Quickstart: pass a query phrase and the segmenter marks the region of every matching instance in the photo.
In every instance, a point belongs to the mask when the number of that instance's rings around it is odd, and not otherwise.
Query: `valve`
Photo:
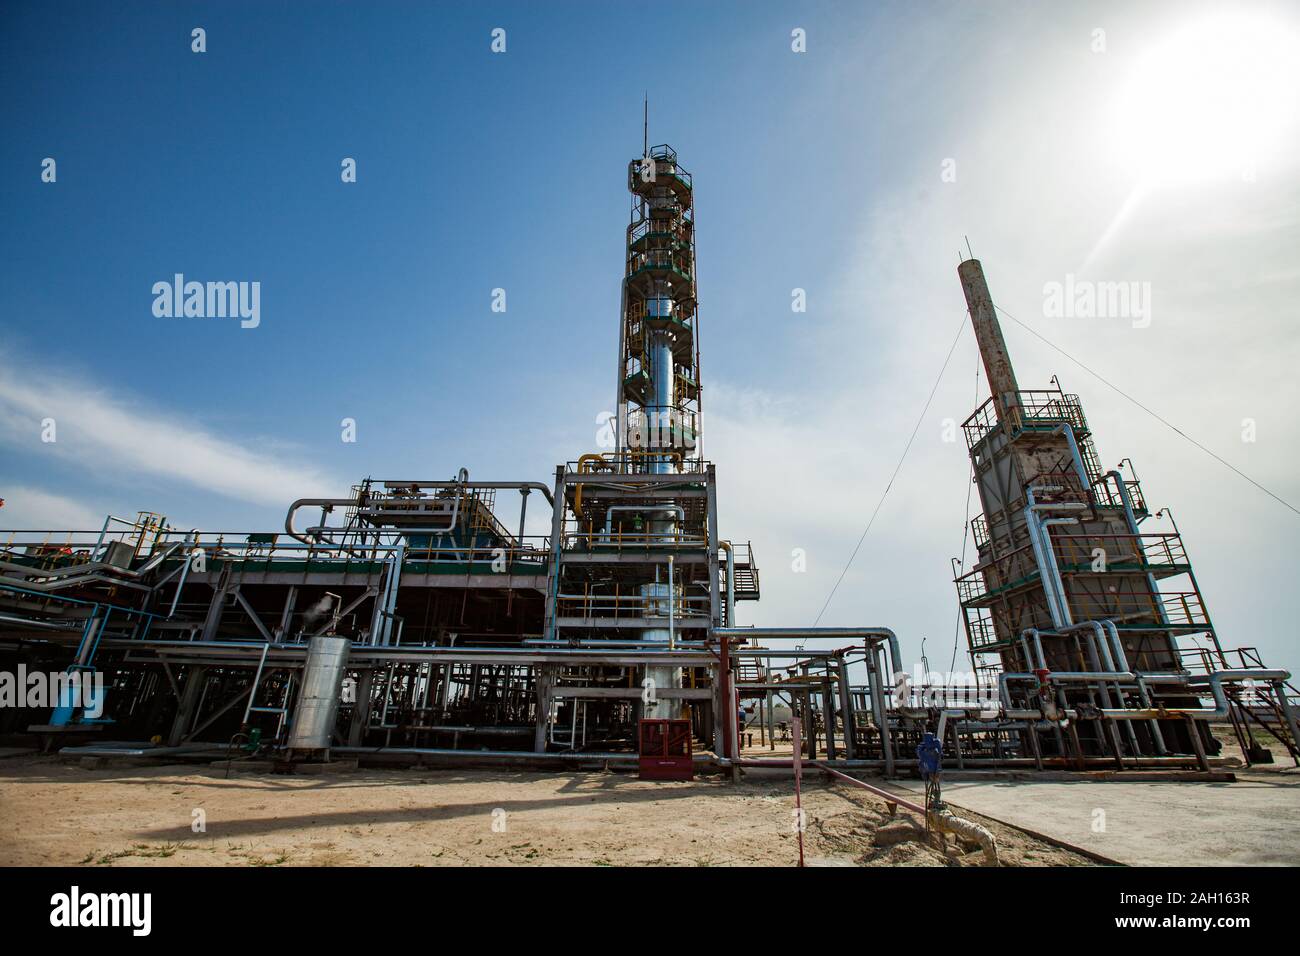
[[[1051,673],[1049,669],[1044,668],[1034,669],[1033,672],[1038,681],[1038,693],[1042,696],[1050,696],[1051,690],[1049,679]]]
[[[924,780],[941,773],[942,758],[942,745],[934,733],[926,732],[916,750],[918,761],[918,767]]]

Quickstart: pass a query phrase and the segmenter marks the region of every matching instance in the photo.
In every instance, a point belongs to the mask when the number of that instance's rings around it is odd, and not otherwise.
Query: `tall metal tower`
[[[618,371],[618,457],[626,471],[665,474],[684,471],[684,459],[697,455],[699,431],[700,383],[696,325],[697,307],[692,177],[678,163],[674,149],[660,144],[628,163],[628,186],[631,198],[621,309],[620,348]],[[648,617],[673,618],[681,587],[669,567],[656,570],[656,579],[640,586]],[[680,531],[673,508],[646,515],[649,539],[668,545]],[[648,666],[645,677],[657,687],[680,687],[681,668]],[[641,634],[645,642],[669,644],[673,639],[672,628],[650,627]],[[656,709],[678,717],[680,704],[670,700]]]
[[[697,307],[692,177],[678,163],[674,149],[660,144],[628,164],[628,187],[631,194],[630,222],[627,230],[616,401],[618,412],[618,452],[652,474],[671,471],[682,456],[698,455],[701,395],[696,327]]]

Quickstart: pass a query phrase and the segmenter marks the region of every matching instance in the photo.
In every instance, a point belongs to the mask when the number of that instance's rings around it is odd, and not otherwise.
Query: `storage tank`
[[[302,681],[302,687],[290,730],[288,746],[291,751],[329,750],[339,707],[342,683],[345,676],[350,643],[348,638],[330,636],[316,636],[310,639]]]

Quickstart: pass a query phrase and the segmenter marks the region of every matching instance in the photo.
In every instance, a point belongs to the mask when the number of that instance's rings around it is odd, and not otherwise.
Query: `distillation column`
[[[629,164],[628,179],[633,204],[628,228],[618,385],[620,459],[627,470],[656,474],[675,474],[696,447],[699,400],[698,354],[694,335],[696,300],[691,176],[678,166],[676,154],[669,146],[657,146]],[[656,563],[656,578],[639,586],[647,618],[674,618],[679,607],[680,585],[671,579],[671,564]],[[645,516],[652,551],[671,554],[671,545],[680,530],[674,512],[666,506],[659,511],[648,505]],[[682,686],[681,668],[648,665],[644,676],[657,688]],[[676,717],[681,713],[680,702],[658,699],[646,705],[645,716]],[[672,627],[655,627],[642,631],[643,641],[668,646],[673,639]]]

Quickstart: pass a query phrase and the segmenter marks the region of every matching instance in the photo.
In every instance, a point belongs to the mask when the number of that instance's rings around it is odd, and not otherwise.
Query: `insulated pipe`
[[[1092,653],[1094,668],[1108,672],[1115,672],[1116,668],[1108,644],[1108,637],[1100,623],[1093,620],[1070,625],[1062,629],[1063,633],[1070,633],[1090,629],[1094,632],[1090,636],[1089,645]],[[1122,691],[1119,684],[1115,682],[1115,691],[1117,695],[1117,703],[1122,703]],[[1101,684],[1101,688],[1103,692],[1103,704],[1108,705],[1108,696],[1105,691],[1105,685]]]
[[[1031,673],[1002,672],[999,676],[999,696],[1005,717],[1014,719],[1041,720],[1045,717],[1042,709],[1020,708],[1012,707],[1009,684],[1012,679],[1038,681],[1038,675]]]
[[[525,486],[519,489],[521,494],[521,509],[517,537],[517,543],[522,550],[524,540],[528,499],[531,489]]]
[[[998,862],[996,844],[993,835],[984,827],[956,816],[948,808],[929,810],[920,805],[833,769],[822,762],[814,762],[814,766],[832,776],[869,791],[892,806],[901,806],[921,816],[930,828],[940,833],[950,833],[980,845],[983,851],[986,865],[996,866]]]
[[[33,619],[29,619],[7,614],[0,614],[0,621],[22,625],[26,627],[42,628],[51,630],[68,631],[76,631],[85,627],[76,623],[60,623]]]
[[[1040,519],[1037,512],[1051,510],[1086,510],[1086,505],[1075,502],[1055,504],[1042,504],[1035,502],[1034,487],[1024,489],[1027,503],[1024,514],[1041,580],[1054,626],[1059,629],[1072,623],[1064,590],[1047,526],[1051,523],[1077,523],[1077,519]],[[1051,487],[1042,487],[1037,490],[1059,490]]]
[[[1056,593],[1047,571],[1038,519],[1031,506],[1023,510],[1031,546],[1048,606],[1049,613],[1054,627],[1062,627],[1062,618],[1057,602]],[[1032,496],[1032,489],[1026,492]]]
[[[959,817],[952,813],[948,807],[927,812],[926,819],[929,827],[941,833],[949,833],[979,845],[983,851],[985,866],[998,866],[998,860],[996,843],[992,833],[984,827]]]
[[[768,640],[792,639],[801,640],[823,638],[833,640],[852,640],[864,639],[878,642],[883,640],[888,642],[891,683],[897,673],[901,656],[898,639],[894,631],[885,627],[844,628],[838,627],[815,628],[805,627],[801,628],[715,628],[710,632],[716,637]]]
[[[1084,622],[1063,629],[1068,631],[1091,627],[1096,633],[1096,643],[1092,646],[1100,648],[1105,668],[1111,672],[1130,672],[1129,665],[1113,621],[1105,620],[1098,622]],[[1021,640],[1027,662],[1031,660],[1027,638],[1032,637],[1037,650],[1040,669],[1047,669],[1042,649],[1039,630],[1030,628],[1022,632]],[[1167,753],[1163,735],[1157,722],[1153,718],[1148,725],[1158,753],[1163,756]],[[1150,707],[1150,694],[1139,679],[1139,694],[1145,707]],[[1118,682],[1116,682],[1116,692],[1120,693]],[[1129,741],[1133,741],[1131,728]]]
[[[1119,636],[1117,628],[1113,621],[1109,619],[1103,619],[1098,622],[1105,631],[1113,657],[1114,666],[1117,670],[1126,671],[1131,670],[1126,653]]]
[[[1048,676],[1049,681],[1060,683],[1081,683],[1122,680],[1132,681],[1137,679],[1133,673],[1113,672],[1051,672]],[[1011,680],[1039,681],[1038,674],[1004,672],[999,677],[999,694],[1007,715],[1020,718],[1040,718],[1044,715],[1037,711],[1026,709],[1015,709],[1010,706],[1010,694],[1008,685]]]
[[[491,489],[529,489],[541,492],[550,505],[554,505],[554,498],[550,489],[547,485],[537,482],[468,481],[452,480],[439,481],[417,480],[394,480],[386,479],[381,481],[384,487],[390,489],[403,487],[438,488]],[[349,503],[355,503],[355,499],[347,499]]]
[[[1082,486],[1085,491],[1089,490],[1092,484],[1084,465],[1072,425],[1063,422],[1053,433],[1064,433],[1070,448],[1074,464],[1079,475]]]
[[[579,648],[608,648],[612,647],[627,648],[662,648],[664,643],[657,641],[627,641],[600,639],[571,641],[563,639],[552,640],[548,639],[526,639],[521,643],[534,646],[547,646],[566,647],[575,646]],[[675,644],[676,648],[704,649],[712,646],[705,642],[677,640]]]
[[[70,579],[79,580],[81,576],[93,571],[97,574],[107,572],[133,579],[137,579],[152,570],[173,554],[176,550],[184,545],[184,541],[174,543],[165,551],[154,556],[138,569],[123,568],[103,562],[91,562],[61,569],[47,570],[0,560],[0,568],[19,571],[26,575],[33,575],[46,579],[46,582],[54,582],[59,579]]]
[[[1200,720],[1218,720],[1228,716],[1230,707],[1223,684],[1227,682],[1238,682],[1244,680],[1279,681],[1290,680],[1290,671],[1271,669],[1229,669],[1202,676],[1185,677],[1181,675],[1143,675],[1142,679],[1149,683],[1168,683],[1185,680],[1188,685],[1207,684],[1215,701],[1215,707],[1198,709],[1182,708],[1167,709],[1156,708],[1145,711],[1124,711],[1116,713],[1103,712],[1116,719],[1142,719],[1175,716],[1182,716]]]
[[[670,554],[668,558],[668,607],[669,629],[668,645],[670,650],[675,649],[675,602],[674,556]]]
[[[184,561],[174,597],[167,615],[165,619],[170,620],[175,612],[189,572],[193,564],[193,560],[196,552],[201,553],[198,543],[199,536],[196,528],[192,533],[194,542],[194,548],[184,556]]]
[[[1107,473],[1107,477],[1113,476],[1116,481],[1125,513],[1126,521],[1131,533],[1136,537],[1139,533],[1135,513],[1127,486],[1121,473],[1117,470],[1113,470]],[[1167,627],[1170,623],[1167,612],[1160,597],[1161,593],[1154,577],[1151,573],[1147,572],[1146,576],[1148,585],[1152,593],[1160,621]],[[1135,541],[1135,547],[1140,551],[1140,545]]]
[[[1020,638],[1024,652],[1026,663],[1032,666],[1034,662],[1029,653],[1029,640],[1032,640],[1034,649],[1037,655],[1037,667],[1046,671],[1047,667],[1041,641],[1039,629],[1033,628],[1028,628],[1021,632]]]
[[[150,591],[154,589],[142,584],[112,577],[102,573],[94,573],[52,581],[23,581],[23,588],[32,592],[51,593],[76,585],[92,583],[104,583],[119,587],[128,588],[139,591]]]
[[[319,540],[313,541],[296,531],[293,522],[296,511],[303,506],[317,506],[331,510],[335,507],[356,507],[357,499],[353,498],[317,499],[299,499],[291,504],[285,520],[285,531],[292,538],[312,548],[327,544],[336,547],[343,547],[334,542],[332,535],[328,536],[321,535]],[[452,497],[453,507],[449,522],[446,527],[389,527],[375,528],[377,532],[391,534],[424,534],[429,535],[446,533],[454,529],[458,520],[461,495]],[[346,528],[327,528],[323,526],[311,529],[316,532],[330,531],[345,532]],[[476,487],[484,483],[475,483]]]
[[[1131,670],[1126,653],[1114,622],[1109,619],[1104,619],[1100,622],[1110,643],[1113,659],[1113,667],[1124,672]],[[1158,720],[1153,719],[1147,724],[1159,756],[1167,755],[1167,746]],[[1138,686],[1140,699],[1145,708],[1151,709],[1151,696],[1145,683],[1139,678]]]
[[[555,501],[551,491],[546,485],[536,482],[459,481],[396,480],[383,480],[382,484],[387,488],[414,487],[419,488],[490,489],[538,490],[554,508]],[[291,504],[285,519],[285,531],[292,538],[313,547],[321,543],[306,539],[295,530],[293,520],[296,510],[303,506],[340,507],[356,506],[357,500],[356,496],[347,498],[301,498]],[[452,525],[446,529],[432,529],[427,527],[407,528],[396,527],[377,529],[387,533],[427,534],[444,532],[454,527],[459,509],[461,495],[456,495],[453,499]]]
[[[727,610],[727,620],[723,622],[726,627],[734,627],[734,563],[733,548],[730,541],[719,541],[719,550],[726,550],[726,588]]]
[[[1122,668],[1118,667],[1118,662],[1112,655],[1110,643],[1111,631],[1117,632],[1113,623],[1108,620],[1104,622],[1092,621],[1082,622],[1067,630],[1079,630],[1086,627],[1092,629],[1093,633],[1090,642],[1094,654],[1100,653],[1104,667],[1108,670],[1129,670],[1126,657]],[[1156,723],[1153,719],[1148,725],[1159,754],[1164,754],[1164,745],[1161,733]],[[1125,724],[1126,733],[1136,756],[1140,749],[1135,732],[1130,724]],[[1122,689],[1118,681],[1114,685],[1116,704],[1122,706],[1124,702]],[[1150,702],[1145,689],[1139,681],[1138,689],[1143,705],[1149,708]],[[1103,697],[1103,705],[1108,705],[1108,701]]]
[[[1078,518],[1049,518],[1041,521],[1039,526],[1043,541],[1043,550],[1051,577],[1057,590],[1059,606],[1064,626],[1068,627],[1073,623],[1064,586],[1051,542],[1049,527],[1056,525],[1079,525]]]
[[[885,763],[885,776],[893,776],[895,769],[891,730],[889,725],[888,710],[885,704],[879,665],[881,654],[877,644],[875,654],[868,661],[868,676],[874,712],[880,734]]]
[[[1025,520],[1036,565],[1038,566],[1040,577],[1053,626],[1059,628],[1064,622],[1058,605],[1056,592],[1048,573],[1037,515],[1033,512],[1032,507],[1027,507],[1024,511]]]

